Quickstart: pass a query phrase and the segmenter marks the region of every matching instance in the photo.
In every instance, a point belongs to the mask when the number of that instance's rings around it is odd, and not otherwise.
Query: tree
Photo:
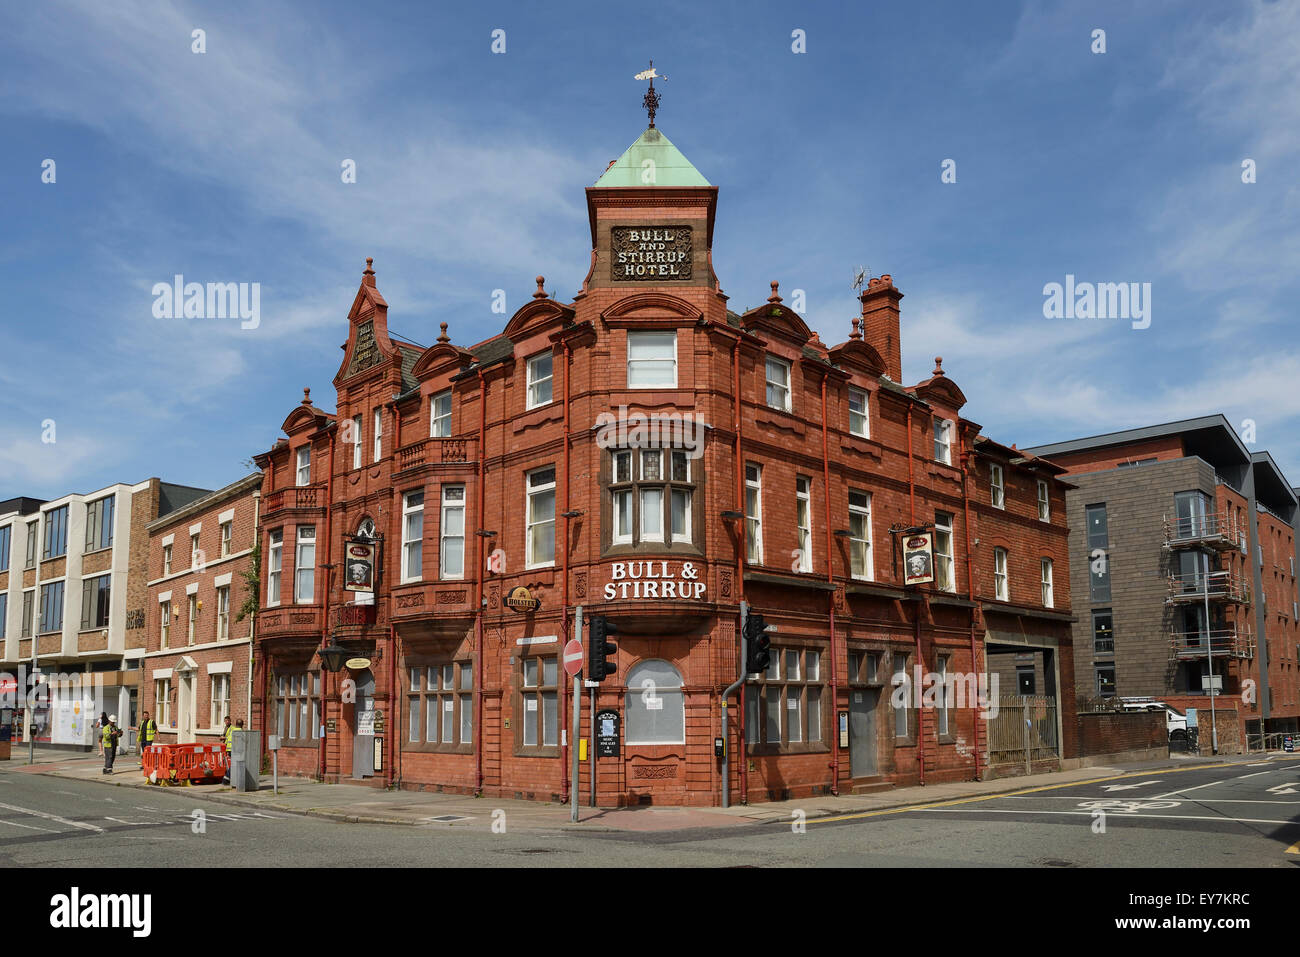
[[[239,574],[244,583],[245,597],[237,615],[236,621],[241,622],[247,617],[256,614],[260,603],[260,589],[261,545],[260,538],[251,551],[249,567]]]

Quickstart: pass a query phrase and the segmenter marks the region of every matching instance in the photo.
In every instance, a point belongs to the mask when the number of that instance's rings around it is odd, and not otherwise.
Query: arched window
[[[625,706],[626,726],[626,741],[627,745],[666,744],[685,744],[684,701],[681,676],[677,669],[667,661],[657,659],[643,660],[632,667],[628,675]]]

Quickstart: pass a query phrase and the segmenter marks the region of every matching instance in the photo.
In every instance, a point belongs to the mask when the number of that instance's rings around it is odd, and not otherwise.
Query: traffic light
[[[589,623],[587,670],[586,679],[598,683],[608,676],[616,674],[617,670],[616,662],[606,657],[617,653],[617,646],[608,641],[608,636],[617,633],[617,626],[603,616],[592,616]]]
[[[744,633],[747,644],[746,674],[764,673],[768,668],[771,658],[770,649],[771,641],[767,633],[767,623],[762,615],[751,613],[746,618]]]

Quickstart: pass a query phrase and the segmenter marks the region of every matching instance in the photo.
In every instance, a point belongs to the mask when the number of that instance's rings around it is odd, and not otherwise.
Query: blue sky
[[[493,289],[505,289],[509,313],[528,300],[540,272],[557,298],[571,298],[589,268],[584,190],[645,128],[636,73],[652,56],[666,80],[658,125],[720,192],[714,251],[715,270],[738,312],[765,300],[770,279],[806,293],[806,319],[828,344],[845,339],[854,310],[853,269],[891,273],[902,291],[904,379],[926,378],[937,353],[970,400],[963,412],[997,440],[1026,446],[1222,410],[1235,425],[1253,419],[1257,440],[1300,485],[1300,350],[1293,335],[1300,278],[1300,5],[1293,3],[804,3],[508,4],[178,3],[86,0],[26,5],[0,37],[4,145],[0,150],[0,255],[9,284],[0,331],[0,494],[51,496],[149,477],[214,488],[243,475],[242,461],[269,447],[304,386],[332,409],[332,380],[365,256],[373,256],[393,331],[429,345],[445,320],[456,343],[469,344],[499,332],[506,318],[491,311]],[[242,330],[237,320],[156,320],[151,287],[180,273],[189,281],[261,283],[261,326]],[[1043,287],[1070,274],[1080,281],[1152,283],[1151,327],[1137,330],[1126,320],[1045,319]],[[341,183],[343,160],[356,160],[357,183]],[[940,182],[943,160],[956,160],[957,182]],[[193,29],[206,30],[206,53],[191,53]],[[492,54],[492,30],[505,29],[506,53]],[[1241,162],[1254,159],[1258,182],[1242,183]],[[40,182],[45,158],[56,160],[56,183]],[[1090,52],[1096,28],[1106,30],[1106,53]],[[806,32],[806,53],[791,52],[793,30]],[[55,443],[40,441],[47,419],[55,420]]]

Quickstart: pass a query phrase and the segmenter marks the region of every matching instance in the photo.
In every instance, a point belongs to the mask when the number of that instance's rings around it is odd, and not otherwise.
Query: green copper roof
[[[649,127],[596,182],[595,187],[634,187],[639,186],[656,187],[711,186],[708,182],[659,129]]]

